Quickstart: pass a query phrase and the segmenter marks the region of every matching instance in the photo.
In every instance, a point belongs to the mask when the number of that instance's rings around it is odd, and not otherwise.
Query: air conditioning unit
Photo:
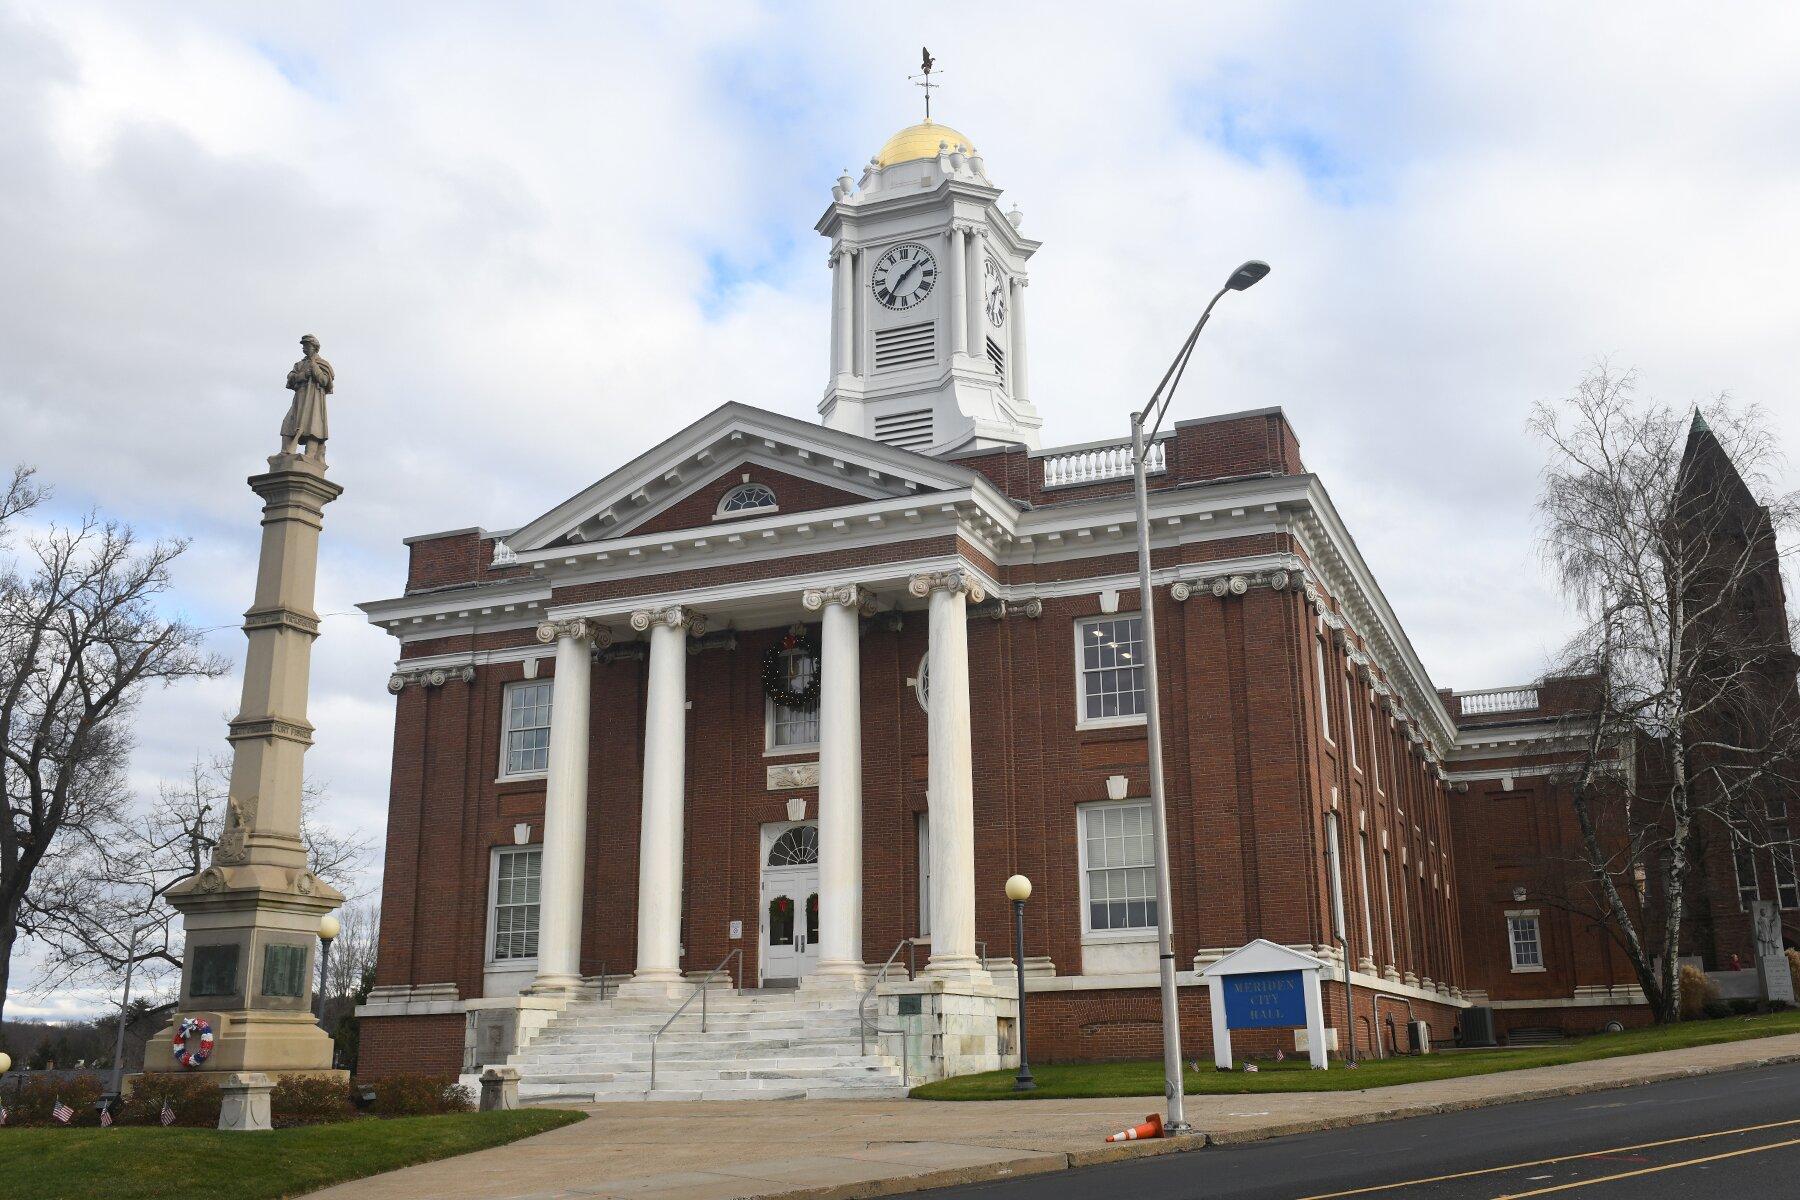
[[[1416,1054],[1428,1054],[1431,1049],[1431,1039],[1429,1026],[1426,1021],[1414,1019],[1407,1022],[1409,1046],[1410,1052]]]

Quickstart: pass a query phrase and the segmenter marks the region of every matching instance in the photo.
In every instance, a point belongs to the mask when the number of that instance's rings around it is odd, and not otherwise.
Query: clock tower
[[[984,161],[965,135],[929,119],[898,132],[870,160],[857,183],[846,172],[833,187],[833,201],[815,228],[833,245],[827,261],[833,274],[831,376],[819,409],[825,425],[928,455],[1011,443],[1038,449],[1041,420],[1029,399],[1023,312],[1028,260],[1040,244],[1019,233],[1020,212],[999,209],[1000,190],[986,175]]]

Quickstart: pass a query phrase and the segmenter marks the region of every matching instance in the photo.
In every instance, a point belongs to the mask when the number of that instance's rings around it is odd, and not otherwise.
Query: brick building
[[[783,1019],[842,1029],[816,1084],[878,1068],[846,1047],[869,1033],[905,1073],[956,1073],[1005,1061],[1016,1017],[1005,879],[1022,872],[1036,887],[1025,912],[1032,1047],[1040,1059],[1154,1055],[1160,1040],[1136,529],[1126,448],[1112,443],[1042,449],[1028,386],[1023,301],[1033,251],[967,137],[929,122],[897,133],[856,180],[840,178],[818,230],[833,243],[832,370],[816,424],[729,402],[523,526],[415,536],[403,595],[363,606],[398,642],[395,738],[377,987],[363,1011],[363,1069],[454,1069],[511,1057],[543,1093],[647,1090],[624,1058],[714,971],[741,976],[743,996],[710,998],[747,1029]],[[1210,1038],[1199,969],[1258,936],[1302,949],[1327,963],[1328,1043],[1389,1046],[1409,1011],[1448,1037],[1477,987],[1500,998],[1505,919],[1485,906],[1505,872],[1461,814],[1485,808],[1504,768],[1465,709],[1497,702],[1439,694],[1279,408],[1178,422],[1152,446],[1149,506],[1162,697],[1174,927],[1188,1052],[1204,1058]],[[1597,986],[1584,935],[1546,927],[1540,951],[1575,965],[1533,979],[1551,1001]]]

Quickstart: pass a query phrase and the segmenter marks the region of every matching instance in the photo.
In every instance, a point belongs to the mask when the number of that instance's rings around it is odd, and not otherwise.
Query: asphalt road
[[[1328,1200],[1519,1200],[1539,1196],[1570,1200],[1738,1200],[1800,1200],[1800,1063],[1549,1100],[1534,1101],[1204,1150],[923,1194],[984,1200],[1089,1200]]]

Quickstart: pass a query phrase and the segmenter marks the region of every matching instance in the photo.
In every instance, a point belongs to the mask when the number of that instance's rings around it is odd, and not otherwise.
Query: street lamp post
[[[1176,970],[1172,945],[1172,905],[1162,755],[1148,508],[1147,455],[1180,381],[1197,340],[1218,300],[1228,291],[1243,291],[1270,272],[1267,263],[1251,260],[1237,268],[1209,302],[1144,409],[1131,414],[1139,564],[1139,591],[1145,659],[1146,729],[1156,862],[1158,943],[1167,1119],[1164,1130],[1175,1135],[1192,1132],[1185,1118]],[[1154,411],[1154,419],[1146,432],[1146,421]]]
[[[1013,1090],[1020,1091],[1034,1090],[1037,1086],[1028,1066],[1024,954],[1024,907],[1033,889],[1030,880],[1022,874],[1015,874],[1008,879],[1005,886],[1006,895],[1013,905],[1015,922],[1015,965],[1016,969],[1018,1014],[1017,1029],[1019,1064]]]
[[[115,1040],[110,1097],[116,1102],[122,1093],[123,1058],[127,1016],[132,981],[136,958],[136,948],[143,934],[155,927],[153,923],[132,929],[130,942],[127,951],[127,961]]]
[[[314,1012],[324,1029],[324,1011],[323,1006],[328,976],[329,957],[333,941],[339,934],[341,927],[340,921],[335,915],[327,913],[319,921],[319,936],[321,940],[320,978],[315,993]]]

